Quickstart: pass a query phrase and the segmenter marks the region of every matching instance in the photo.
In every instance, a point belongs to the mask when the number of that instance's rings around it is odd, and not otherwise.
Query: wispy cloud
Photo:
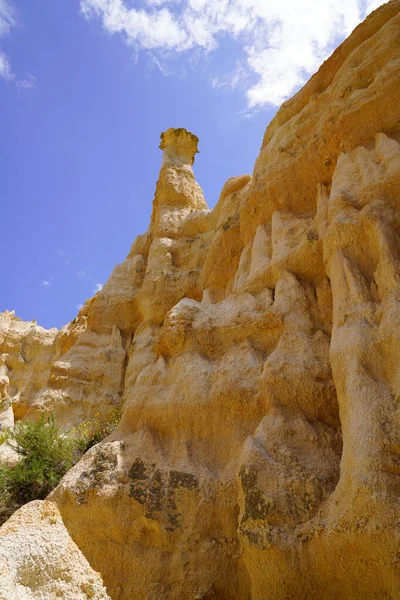
[[[0,78],[9,81],[13,80],[18,92],[35,88],[36,86],[36,76],[29,74],[23,77],[17,77],[11,66],[10,60],[0,46]],[[16,13],[10,0],[0,0],[0,40],[9,33],[11,29],[17,25],[18,21],[15,16]]]
[[[11,5],[5,0],[0,0],[0,38],[7,34],[10,30],[15,24],[14,12]],[[13,74],[10,63],[8,58],[5,54],[0,47],[0,77],[10,81],[13,77]]]
[[[11,67],[8,59],[6,55],[0,50],[0,77],[4,78],[4,79],[8,80],[12,79],[13,74],[12,73]]]
[[[94,287],[93,292],[94,294],[98,292],[103,288],[103,284],[99,283],[96,283],[95,288]]]
[[[32,89],[36,87],[36,77],[32,75],[29,74],[25,79],[18,79],[14,82],[18,90],[23,90]]]
[[[88,268],[84,268],[76,273],[77,278],[80,279],[84,279],[88,277],[89,277],[90,273],[90,269]]]
[[[235,67],[231,73],[219,75],[212,78],[211,83],[212,87],[216,89],[221,88],[228,88],[232,90],[242,87],[242,88],[249,84],[250,76],[248,69],[245,64],[238,61],[235,66]]]
[[[243,57],[230,75],[223,73],[214,77],[212,81],[213,87],[241,88],[245,92],[248,107],[252,108],[267,104],[278,106],[307,80],[329,54],[340,39],[345,38],[364,17],[383,2],[376,0],[280,0],[145,0],[142,8],[133,8],[130,0],[81,0],[81,11],[87,19],[100,18],[104,28],[109,34],[121,34],[127,43],[134,47],[135,51],[144,50],[156,55],[160,69],[171,55],[182,54],[200,50],[204,53],[215,51],[223,38],[229,36],[236,42],[242,52]]]
[[[51,286],[51,284],[48,280],[44,280],[43,279],[42,284],[45,288],[47,288]]]

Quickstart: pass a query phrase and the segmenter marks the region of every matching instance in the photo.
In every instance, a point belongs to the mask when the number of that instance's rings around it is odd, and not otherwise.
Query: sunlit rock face
[[[192,170],[198,139],[184,129],[170,129],[161,136],[162,163],[148,232],[136,239],[126,260],[116,267],[105,287],[83,307],[76,321],[60,332],[32,331],[37,326],[21,323],[4,326],[0,391],[14,410],[7,418],[27,418],[50,406],[66,427],[99,409],[104,416],[119,402],[123,408],[121,423],[111,436],[87,452],[50,497],[58,506],[69,533],[93,567],[101,573],[110,596],[116,600],[206,599],[237,600],[329,600],[400,599],[400,333],[400,2],[395,0],[381,7],[354,31],[298,94],[284,104],[268,127],[253,173],[228,180],[214,209],[210,211]],[[20,350],[28,337],[27,351]]]
[[[93,571],[88,562],[70,537],[63,523],[59,511],[53,502],[38,500],[27,504],[18,510],[0,529],[0,599],[5,600],[47,600],[59,598],[66,600],[110,600],[99,574]]]

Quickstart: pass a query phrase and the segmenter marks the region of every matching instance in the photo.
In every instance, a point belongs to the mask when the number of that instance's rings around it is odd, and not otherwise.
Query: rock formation
[[[54,503],[46,501],[34,501],[19,509],[0,529],[0,600],[30,600],[62,598],[64,600],[110,600],[103,585],[99,574],[94,572],[85,558],[73,542],[63,524],[58,510]]]
[[[50,408],[66,429],[99,410],[104,418],[117,403],[124,407],[121,422],[112,435],[94,447],[70,470],[49,499],[57,504],[68,532],[94,569],[100,572],[112,600],[206,599],[235,600],[329,600],[400,599],[400,34],[400,0],[392,0],[370,15],[334,53],[297,95],[283,105],[268,127],[253,173],[227,180],[215,209],[209,210],[192,170],[198,139],[183,129],[170,129],[162,135],[163,159],[148,232],[136,239],[125,261],[116,267],[104,288],[84,306],[76,320],[59,332],[23,323],[9,313],[2,316],[0,390],[17,418],[28,418]]]

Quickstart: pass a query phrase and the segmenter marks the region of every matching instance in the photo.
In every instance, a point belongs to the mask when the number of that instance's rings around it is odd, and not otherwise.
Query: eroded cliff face
[[[3,315],[1,390],[19,418],[51,407],[66,428],[100,410],[105,417],[118,401],[124,410],[118,430],[88,452],[66,476],[50,498],[58,506],[69,533],[95,570],[100,572],[113,600],[205,599],[252,600],[400,598],[400,144],[400,1],[393,0],[373,13],[332,56],[296,96],[284,104],[267,129],[253,174],[228,179],[215,208],[210,212],[192,170],[198,139],[183,129],[170,129],[162,135],[163,159],[148,232],[135,240],[127,259],[116,267],[105,287],[85,305],[75,321],[61,331],[48,331]]]

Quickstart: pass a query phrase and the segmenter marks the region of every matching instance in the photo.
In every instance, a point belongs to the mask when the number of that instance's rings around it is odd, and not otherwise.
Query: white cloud
[[[242,62],[237,62],[235,67],[232,72],[226,75],[216,76],[211,80],[212,87],[216,89],[221,88],[228,88],[232,90],[236,89],[240,87],[244,87],[248,84],[249,80],[249,74],[248,69],[245,64],[240,63]]]
[[[13,71],[8,57],[0,47],[0,78],[2,78],[9,81],[14,80],[18,92],[29,89],[33,89],[36,85],[36,76],[29,74],[23,78],[17,78]],[[15,12],[11,3],[9,0],[0,0],[0,39],[9,33],[11,29],[17,25],[17,21],[15,17]]]
[[[248,107],[252,108],[266,104],[278,105],[297,90],[329,55],[340,40],[349,35],[353,28],[370,12],[383,2],[376,0],[268,0],[147,0],[141,9],[131,7],[127,0],[81,0],[81,10],[86,18],[100,18],[106,31],[110,34],[118,33],[123,35],[127,43],[138,49],[157,52],[160,60],[166,61],[169,55],[201,49],[205,53],[216,50],[223,36],[230,36],[239,46],[244,56],[231,75],[224,73],[213,78],[212,87],[242,88],[246,95]]]
[[[89,268],[85,268],[80,271],[76,273],[76,275],[79,279],[83,279],[87,277],[89,277],[90,271],[90,269]]]
[[[94,294],[98,292],[103,288],[103,284],[99,283],[96,283],[95,287],[93,291]]]
[[[0,35],[6,34],[15,24],[13,10],[10,4],[5,0],[0,0]]]
[[[12,79],[12,72],[11,67],[9,61],[7,57],[4,53],[0,51],[0,77],[7,79],[7,80]]]
[[[32,89],[36,87],[36,77],[32,75],[26,75],[28,76],[24,79],[17,79],[15,83],[18,90],[27,89]]]
[[[66,256],[66,252],[65,251],[61,249],[57,249],[57,252],[58,256],[62,257]]]
[[[47,288],[51,286],[51,283],[49,281],[45,280],[44,281],[43,279],[42,284],[45,288]]]
[[[365,9],[367,13],[368,14],[379,7],[380,6],[385,3],[380,0],[367,0]]]
[[[0,37],[6,35],[9,31],[15,24],[13,10],[10,4],[5,0],[0,0]],[[13,78],[13,75],[9,60],[5,54],[0,48],[0,77],[9,80]]]
[[[165,8],[149,12],[142,9],[127,9],[121,0],[81,0],[81,9],[86,18],[97,14],[103,18],[104,26],[110,33],[124,33],[129,41],[138,41],[141,47],[148,49],[157,48],[174,48],[184,46],[187,40],[187,34],[181,30],[173,15]]]

